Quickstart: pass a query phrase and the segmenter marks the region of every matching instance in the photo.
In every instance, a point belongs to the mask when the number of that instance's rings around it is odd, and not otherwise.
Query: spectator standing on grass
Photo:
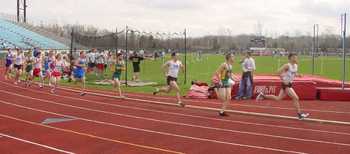
[[[100,79],[104,78],[103,77],[104,70],[105,64],[105,56],[103,51],[100,51],[100,52],[96,54],[96,58],[97,70],[97,77]]]
[[[242,71],[242,78],[240,82],[239,87],[238,95],[236,96],[236,100],[240,100],[242,99],[246,100],[247,99],[251,99],[251,98],[253,94],[253,72],[256,70],[255,61],[251,56],[251,52],[247,52],[245,58],[241,61]]]
[[[88,68],[88,72],[94,71],[92,72],[96,73],[96,77],[97,76],[96,69],[96,49],[94,48],[87,54]]]
[[[139,78],[141,69],[140,68],[140,64],[143,59],[144,61],[144,57],[139,54],[135,52],[129,57],[131,58],[129,58],[133,65],[133,75],[132,79],[133,81],[137,81],[141,80]]]

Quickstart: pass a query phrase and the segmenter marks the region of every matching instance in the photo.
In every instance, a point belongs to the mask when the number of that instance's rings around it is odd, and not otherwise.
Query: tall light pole
[[[342,40],[343,56],[343,70],[342,87],[343,91],[345,88],[346,72],[346,50],[345,52],[346,46],[346,32],[347,26],[346,28],[347,24],[347,14],[345,13],[341,15],[341,30]]]
[[[73,58],[74,60],[73,55],[74,40],[74,27],[72,27],[71,32],[71,37],[70,52],[70,57],[69,55],[70,63],[70,68],[69,73],[70,71],[69,81],[67,82],[71,82],[72,81],[72,77],[70,76],[72,76],[73,68],[73,63],[74,65]]]
[[[119,40],[118,33],[118,28],[116,28],[115,37],[115,54],[117,58],[118,50],[118,38]]]
[[[126,67],[125,74],[125,84],[127,88],[128,84],[128,78],[127,80],[128,74],[128,34],[129,30],[127,25],[125,31],[125,53],[126,51],[125,56],[126,56],[125,61],[125,69]]]
[[[184,84],[188,83],[187,82],[187,31],[185,28],[184,33],[184,43],[185,57],[185,75]]]
[[[27,21],[27,0],[17,0],[17,22],[22,22],[26,23]],[[23,20],[21,20],[21,16],[23,16]]]
[[[312,51],[312,75],[314,75],[315,71],[315,52],[318,52],[319,45],[318,41],[319,42],[318,40],[319,26],[318,24],[314,24],[313,29],[313,44],[312,48],[313,46]]]

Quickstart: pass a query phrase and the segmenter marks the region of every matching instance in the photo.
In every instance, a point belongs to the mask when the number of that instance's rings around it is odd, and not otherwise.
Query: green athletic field
[[[210,82],[210,80],[214,72],[217,68],[224,60],[224,55],[214,55],[204,54],[201,60],[197,60],[197,57],[192,54],[188,54],[187,61],[187,78],[187,84],[184,84],[184,73],[181,73],[179,79],[179,84],[182,90],[183,95],[189,89],[191,81],[198,80],[206,82]],[[315,60],[315,74],[326,77],[331,79],[342,80],[342,57],[316,57]],[[148,81],[153,81],[157,82],[160,86],[165,84],[165,78],[163,73],[161,67],[164,61],[168,60],[170,57],[168,56],[167,58],[154,60],[152,59],[148,59],[142,62],[141,67],[141,80]],[[274,74],[279,67],[283,64],[287,62],[287,57],[281,57],[264,56],[260,57],[254,57],[256,61],[256,65],[257,69],[256,74]],[[302,74],[312,74],[312,60],[310,56],[299,56],[299,72]],[[93,73],[87,76],[87,87],[99,88],[104,89],[111,89],[111,86],[98,85],[94,84],[96,77]],[[151,93],[155,88],[151,86],[146,86],[144,87],[131,87],[123,88],[123,90],[131,92],[138,92]],[[237,56],[236,61],[234,65],[234,74],[241,73],[241,69],[239,63],[241,57]],[[347,75],[347,81],[350,81],[350,58],[347,58]],[[130,80],[132,76],[132,66],[130,62],[129,64],[128,79]],[[111,78],[112,71],[108,70],[105,75],[105,78]],[[67,84],[72,85],[72,83],[67,83],[67,81],[62,81],[62,84],[67,85]],[[183,54],[181,58],[184,64],[184,59]],[[124,73],[121,80],[125,79]]]
[[[184,84],[184,73],[181,73],[179,80],[179,84],[181,87],[183,95],[189,88],[191,81],[198,80],[206,82],[210,82],[212,76],[214,72],[217,68],[224,60],[224,55],[203,55],[201,60],[197,60],[196,56],[189,54],[187,58],[187,78],[187,84]],[[315,59],[315,74],[323,76],[328,78],[340,80],[342,79],[342,61],[341,57],[319,57]],[[160,84],[159,86],[166,84],[164,74],[161,69],[162,63],[171,57],[166,57],[163,62],[163,59],[153,60],[146,60],[142,62],[141,67],[141,80],[148,81],[154,81]],[[255,57],[257,69],[256,74],[274,74],[278,68],[282,65],[287,62],[287,57],[280,57],[265,56],[261,57]],[[312,61],[311,57],[301,56],[299,59],[299,72],[303,74],[312,74]],[[132,92],[138,92],[151,93],[155,88],[151,86],[146,86],[144,87],[133,87],[123,88],[124,90]],[[95,75],[88,75],[87,79],[88,81],[88,87],[94,87],[106,89],[110,89],[112,86],[106,86],[96,85],[93,83],[96,78]],[[239,63],[241,57],[236,57],[236,61],[234,65],[234,73],[241,73],[241,69]],[[350,57],[347,60],[347,81],[350,80],[349,70],[350,62]],[[131,79],[132,75],[132,66],[129,62],[128,66],[129,70],[128,78]],[[111,78],[112,72],[108,71],[105,76],[107,78]],[[182,54],[182,60],[184,64],[184,58]],[[123,81],[125,77],[123,73],[122,79]]]

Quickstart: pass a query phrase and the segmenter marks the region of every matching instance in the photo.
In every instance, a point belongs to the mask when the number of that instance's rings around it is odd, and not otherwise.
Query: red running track
[[[238,115],[233,114],[229,117],[219,118],[214,111],[180,108],[174,106],[151,104],[143,102],[117,99],[87,95],[81,98],[77,93],[61,90],[55,95],[48,93],[48,89],[40,89],[36,87],[26,88],[1,81],[0,94],[0,118],[1,122],[0,133],[10,135],[36,143],[48,146],[44,147],[2,137],[0,141],[8,146],[0,149],[4,151],[35,153],[41,150],[46,150],[56,154],[60,152],[47,148],[51,147],[74,153],[350,153],[350,126],[313,123],[301,121]],[[62,117],[74,118],[73,121],[44,125],[40,124],[45,118]],[[24,149],[13,148],[16,144],[27,148]],[[274,108],[282,114],[286,111]],[[219,104],[212,103],[214,108]],[[319,112],[320,116],[327,113]],[[336,110],[346,112],[346,110]]]
[[[349,102],[329,101],[301,101],[301,106],[303,111],[310,113],[312,118],[327,120],[334,120],[339,121],[350,122],[350,107]],[[296,112],[291,101],[282,101],[278,102],[269,100],[266,100],[257,102],[254,100],[238,101],[232,100],[229,109],[234,110],[251,112],[264,113],[268,114],[289,116],[296,117]],[[128,93],[127,96],[139,99],[155,101],[176,102],[176,98],[168,96],[156,96],[145,94]],[[184,102],[191,105],[208,107],[217,108],[221,108],[221,103],[216,100],[204,99],[199,100],[191,99],[184,99]],[[95,90],[91,90],[95,93],[102,94],[113,95],[114,93],[109,91]]]

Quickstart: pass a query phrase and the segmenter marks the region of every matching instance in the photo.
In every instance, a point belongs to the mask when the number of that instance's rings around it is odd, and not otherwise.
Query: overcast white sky
[[[340,14],[346,11],[350,14],[350,0],[27,0],[29,4],[28,11],[28,19],[35,18],[48,22],[88,24],[111,30],[117,26],[120,29],[128,25],[145,31],[176,32],[183,31],[184,28],[188,28],[190,35],[195,36],[211,34],[248,34],[255,33],[258,21],[262,24],[264,34],[273,35],[287,34],[292,35],[299,33],[304,34],[311,33],[313,23],[319,23],[321,32],[330,31],[336,34],[340,33]],[[0,0],[0,12],[5,13],[16,14],[16,0]],[[229,31],[224,29],[230,29]]]

